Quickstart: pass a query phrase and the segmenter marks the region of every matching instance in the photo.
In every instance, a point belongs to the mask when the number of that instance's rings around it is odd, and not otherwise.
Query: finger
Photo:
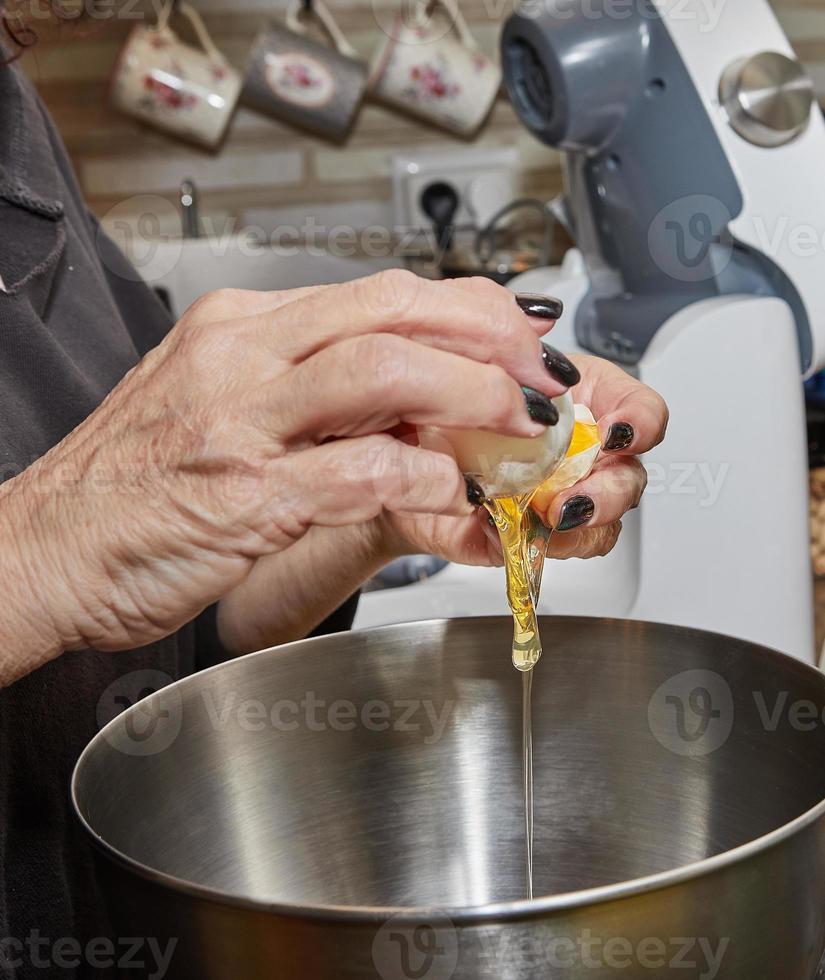
[[[414,541],[417,549],[466,566],[479,567],[502,567],[503,557],[500,549],[496,549],[485,534],[481,518],[487,512],[482,509],[468,518],[448,518],[417,515],[405,519],[405,539]]]
[[[555,326],[556,321],[563,311],[563,305],[561,301],[549,296],[522,293],[513,295],[516,305],[526,315],[530,325],[541,339]],[[551,376],[569,388],[578,384],[581,379],[580,373],[571,360],[564,353],[542,340],[542,355],[546,369]],[[451,281],[459,288],[480,292],[485,288],[499,288],[488,280],[480,280],[488,285],[472,286],[476,280],[465,278]]]
[[[628,456],[644,453],[660,443],[665,436],[669,415],[666,404],[659,394],[628,374],[618,366],[602,359],[588,356],[577,356],[572,359],[581,372],[582,380],[574,392],[574,399],[589,406],[597,420],[604,450]]]
[[[330,345],[364,334],[390,333],[480,362],[497,364],[521,384],[555,397],[569,387],[553,376],[545,363],[539,339],[507,289],[485,281],[471,288],[422,279],[402,270],[391,270],[371,277],[309,293],[298,300],[279,307],[276,322],[266,312],[238,324],[236,329],[250,331],[277,358],[297,364]]]
[[[500,565],[504,565],[503,550],[500,535],[491,516],[485,508],[479,508],[478,518],[488,543],[489,553],[495,556],[497,560],[496,564]]]
[[[330,287],[324,285],[272,291],[250,290],[231,288],[223,288],[206,293],[193,302],[183,315],[180,321],[195,320],[199,322],[215,323],[246,318],[266,313],[273,313],[285,306],[316,293],[320,293]]]
[[[500,367],[479,363],[390,334],[373,334],[349,339],[327,347],[292,369],[278,384],[267,387],[258,423],[285,446],[386,431],[402,423],[485,430],[524,437],[540,436],[547,428],[530,417],[542,418],[541,411],[555,412],[549,399],[532,391],[528,401],[522,388]]]
[[[469,517],[474,510],[467,500],[464,479],[450,457],[406,445],[386,435],[376,435],[357,439],[339,440],[281,457],[270,463],[268,478],[270,503],[260,533],[278,547],[284,547],[301,536],[311,526],[346,526],[372,520],[385,510],[402,515],[426,514]]]
[[[581,526],[596,527],[609,526],[620,520],[624,514],[638,506],[647,484],[647,472],[638,459],[610,456],[600,458],[589,476],[571,489],[559,494],[554,498],[544,499],[539,491],[533,502],[534,508],[545,523],[560,532],[568,533]]]
[[[621,521],[608,526],[595,528],[586,527],[567,534],[560,534],[552,533],[548,548],[548,558],[563,560],[574,558],[589,559],[599,557],[603,557],[611,552],[617,543],[622,529]]]
[[[523,314],[527,316],[530,326],[541,337],[551,330],[563,313],[563,303],[554,297],[532,293],[511,294],[514,301]],[[500,288],[490,280],[482,277],[467,277],[446,280],[457,288],[480,295],[486,290],[490,293]]]

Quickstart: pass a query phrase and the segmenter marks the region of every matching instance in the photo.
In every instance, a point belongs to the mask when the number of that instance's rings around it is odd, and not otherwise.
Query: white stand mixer
[[[825,161],[825,125],[814,104],[813,89],[766,0],[730,0],[710,13],[706,0],[637,0],[633,5],[600,0],[543,0],[539,10],[524,9],[506,23],[501,46],[508,88],[520,118],[543,141],[564,151],[566,213],[577,245],[560,268],[533,270],[510,283],[514,291],[547,293],[565,301],[565,315],[551,336],[553,345],[570,352],[590,351],[615,360],[663,394],[672,412],[667,441],[644,459],[651,481],[641,509],[627,517],[620,545],[607,559],[547,563],[540,612],[643,619],[702,628],[759,642],[808,661],[814,660],[812,575],[809,549],[807,459],[802,379],[825,366],[825,196],[819,188]],[[442,616],[506,614],[502,571],[450,567],[425,583],[363,596],[356,627]]]

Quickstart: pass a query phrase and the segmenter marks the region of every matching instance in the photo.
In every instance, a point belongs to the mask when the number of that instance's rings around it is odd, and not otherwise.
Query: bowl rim
[[[161,888],[209,903],[289,918],[346,922],[351,924],[382,922],[387,920],[417,922],[436,912],[458,926],[517,920],[529,920],[584,907],[619,900],[670,887],[713,874],[778,846],[796,835],[825,815],[825,799],[789,822],[763,835],[727,851],[669,870],[616,883],[549,895],[479,906],[381,906],[300,904],[242,896],[192,882],[153,868],[125,854],[102,838],[92,827],[82,812],[78,798],[79,772],[97,744],[124,716],[134,709],[134,704],[102,727],[84,748],[77,760],[71,777],[70,798],[75,817],[98,850],[116,865]],[[548,620],[619,627],[628,622],[678,634],[697,634],[730,642],[784,661],[786,666],[804,675],[817,677],[825,687],[825,674],[815,666],[762,644],[716,632],[654,621],[584,616],[541,616],[540,621]],[[297,645],[315,644],[333,636],[390,631],[403,627],[435,627],[474,621],[480,618],[510,619],[502,616],[474,617],[419,620],[307,638],[249,653],[186,676],[149,696],[149,701],[171,688],[248,658],[287,652]]]

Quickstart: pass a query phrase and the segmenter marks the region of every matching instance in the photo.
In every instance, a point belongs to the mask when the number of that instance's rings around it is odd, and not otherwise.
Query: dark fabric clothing
[[[89,415],[143,354],[159,342],[171,326],[169,315],[88,213],[61,142],[31,86],[15,68],[0,68],[0,443],[0,481],[16,476]],[[98,729],[98,705],[111,698],[112,688],[130,698],[139,696],[125,676],[140,668],[152,670],[152,686],[159,686],[222,658],[211,610],[176,634],[143,649],[117,654],[69,652],[0,692],[0,979],[108,976],[86,965],[77,968],[42,964],[62,936],[85,942],[108,935],[105,906],[97,890],[89,845],[74,825],[67,796],[71,772],[80,751]],[[355,606],[351,602],[322,627],[327,631],[350,627]],[[32,954],[30,939],[49,940]]]

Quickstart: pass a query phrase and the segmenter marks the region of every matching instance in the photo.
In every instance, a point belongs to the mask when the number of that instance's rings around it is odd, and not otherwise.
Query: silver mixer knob
[[[799,62],[782,54],[774,52],[764,52],[750,58],[736,61],[725,70],[720,83],[720,101],[728,113],[730,124],[741,137],[758,146],[773,148],[789,143],[803,133],[808,126],[815,97],[813,82]]]

